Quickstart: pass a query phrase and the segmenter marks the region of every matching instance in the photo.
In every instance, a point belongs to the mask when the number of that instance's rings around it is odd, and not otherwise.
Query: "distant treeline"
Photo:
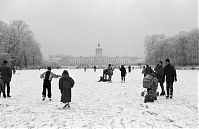
[[[194,65],[199,65],[199,29],[197,28],[187,32],[183,31],[184,32],[180,32],[176,35],[169,37],[167,37],[163,34],[157,34],[145,37],[145,52],[146,56],[145,59],[145,63],[154,65],[155,64],[160,60],[164,60],[164,59],[168,58],[173,62],[171,63],[177,65],[181,66]]]
[[[37,66],[42,64],[43,63],[42,54],[40,49],[40,45],[36,39],[35,38],[33,33],[30,29],[28,25],[23,21],[19,20],[15,20],[8,24],[2,21],[0,21],[0,65],[4,59],[5,61],[5,59],[9,61],[10,65],[21,67]]]

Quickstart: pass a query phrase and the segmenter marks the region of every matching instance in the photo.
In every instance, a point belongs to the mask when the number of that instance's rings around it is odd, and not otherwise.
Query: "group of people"
[[[150,65],[146,65],[146,67],[143,67],[142,73],[144,74],[144,78],[145,77],[148,75],[152,75],[154,72],[154,76],[157,77],[158,81],[158,83],[160,83],[161,91],[160,95],[162,96],[165,95],[164,85],[165,79],[166,77],[166,96],[167,100],[170,96],[170,98],[173,98],[173,84],[175,80],[175,82],[177,81],[177,77],[176,70],[174,66],[170,64],[170,60],[168,59],[166,59],[165,62],[165,66],[163,66],[163,62],[161,61],[159,61],[155,68],[154,67],[154,71],[151,67],[148,66]]]
[[[60,77],[59,82],[59,88],[61,95],[61,102],[65,104],[63,108],[70,107],[71,97],[71,89],[74,85],[75,82],[74,82],[73,78],[69,76],[69,74],[67,70],[64,70],[61,76],[59,75],[53,74],[55,73],[51,72],[51,67],[48,67],[46,72],[42,73],[39,77],[43,79],[43,85],[42,98],[43,96],[42,100],[44,101],[46,97],[46,89],[48,92],[48,97],[51,102],[51,82],[53,78],[56,78]]]
[[[98,82],[104,81],[103,82],[109,81],[107,82],[112,82],[111,78],[112,80],[113,70],[113,66],[112,68],[111,64],[109,64],[107,69],[104,69],[103,72],[103,76],[100,76],[100,80]],[[121,72],[121,83],[125,82],[126,79],[125,78],[127,73],[126,69],[124,65],[121,65],[119,68],[119,69]],[[130,73],[132,68],[131,67],[129,64],[128,69],[129,74]],[[108,80],[107,78],[108,75]]]
[[[97,82],[102,82],[100,81],[107,82],[112,82],[113,69],[111,65],[112,64],[109,64],[107,69],[105,69],[103,70],[103,74],[104,75],[100,76],[100,80]],[[107,77],[108,75],[108,79]]]
[[[63,108],[70,107],[71,97],[71,89],[74,85],[75,83],[73,79],[69,75],[68,71],[66,70],[63,71],[62,75],[57,75],[52,72],[51,71],[51,67],[48,67],[46,72],[42,73],[40,76],[43,80],[42,101],[43,99],[43,102],[46,98],[46,90],[48,93],[48,97],[51,102],[51,95],[52,97],[51,90],[51,82],[53,78],[56,78],[60,77],[59,82],[59,88],[61,95],[61,101],[65,104]],[[147,67],[143,67],[142,74],[143,72],[145,78],[148,75],[153,75],[151,76],[156,77],[160,85],[162,91],[160,95],[165,95],[164,85],[165,79],[166,76],[166,96],[167,100],[170,96],[171,99],[173,96],[173,82],[178,80],[177,79],[176,71],[174,67],[174,66],[170,64],[170,60],[166,58],[165,62],[165,66],[163,66],[163,62],[159,61],[157,65],[154,69],[154,70],[148,65],[145,66]],[[7,61],[5,59],[2,66],[0,66],[0,96],[2,92],[4,98],[8,97],[12,97],[10,95],[10,83],[12,76],[12,70]],[[106,81],[110,82],[112,81],[113,69],[111,65],[112,64],[109,64],[107,69],[103,69],[103,76],[99,78],[101,79],[98,81]],[[123,64],[119,69],[121,72],[121,82],[125,82],[125,77],[127,73],[125,68]],[[6,93],[6,86],[7,88],[7,96]],[[148,88],[148,92],[150,91]]]

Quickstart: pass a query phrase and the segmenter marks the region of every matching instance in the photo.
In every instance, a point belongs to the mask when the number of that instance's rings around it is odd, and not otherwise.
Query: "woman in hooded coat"
[[[74,85],[74,81],[69,75],[68,71],[66,70],[64,70],[62,74],[62,76],[59,80],[59,88],[61,92],[61,102],[65,103],[65,106],[62,108],[66,108],[67,106],[70,107],[70,104],[69,104],[71,101],[71,89]]]

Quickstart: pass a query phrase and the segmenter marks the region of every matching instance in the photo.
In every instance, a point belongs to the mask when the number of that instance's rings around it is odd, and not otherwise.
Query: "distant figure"
[[[121,70],[121,82],[125,82],[125,77],[127,73],[125,68],[124,65],[121,65],[120,72]]]
[[[143,66],[142,73],[142,75],[143,73],[145,78],[146,75],[146,70],[145,66]]]
[[[107,70],[108,77],[108,81],[111,82],[112,81],[111,78],[112,80],[113,71],[113,67],[112,69],[111,64],[109,64]]]
[[[168,99],[170,95],[170,98],[174,97],[173,96],[173,83],[174,81],[177,82],[177,76],[176,71],[174,66],[170,64],[170,60],[168,59],[166,59],[165,62],[164,72],[163,76],[165,77],[166,75],[166,87],[167,93],[166,98]]]
[[[94,65],[94,72],[96,72],[97,67]]]
[[[71,89],[74,85],[75,82],[74,81],[69,75],[68,71],[66,70],[64,70],[62,74],[62,76],[59,80],[59,87],[61,94],[61,102],[63,102],[65,104],[63,108],[70,107],[71,97]]]
[[[51,71],[51,67],[48,67],[46,72],[42,73],[40,76],[40,78],[43,78],[43,85],[42,98],[43,102],[44,101],[46,97],[46,90],[48,90],[48,97],[51,102],[51,84],[52,78],[57,78],[61,76],[55,74],[52,72]]]
[[[159,61],[154,70],[155,70],[155,71],[157,75],[158,81],[160,84],[160,85],[162,92],[161,91],[160,96],[166,95],[165,94],[164,85],[162,84],[166,81],[165,80],[163,73],[164,75],[164,69],[162,61]]]
[[[131,66],[129,64],[128,69],[129,74],[131,71]]]
[[[13,74],[17,73],[16,72],[15,66],[13,66],[12,69],[13,70]]]
[[[3,97],[6,98],[5,89],[4,83],[2,79],[1,72],[0,73],[0,97],[1,95],[1,91],[3,93]]]
[[[87,67],[85,65],[84,70],[85,73],[87,68]]]
[[[10,94],[10,83],[12,76],[12,70],[10,66],[8,66],[8,63],[6,59],[4,62],[3,60],[3,64],[0,68],[0,71],[2,75],[2,79],[4,83],[4,84],[5,89],[7,85],[7,97],[11,97]]]

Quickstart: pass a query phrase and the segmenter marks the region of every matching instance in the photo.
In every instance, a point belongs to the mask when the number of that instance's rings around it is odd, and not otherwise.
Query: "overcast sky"
[[[42,51],[44,55],[62,53],[67,55],[80,56],[91,56],[95,55],[95,49],[97,46],[98,41],[103,48],[103,55],[116,56],[121,56],[125,55],[130,56],[144,56],[144,37],[148,35],[160,33],[164,34],[168,36],[176,34],[180,31],[190,30],[198,26],[198,0],[0,0],[0,20],[9,23],[13,20],[17,20],[17,19],[25,21],[30,27],[35,34],[36,39],[40,42]]]

